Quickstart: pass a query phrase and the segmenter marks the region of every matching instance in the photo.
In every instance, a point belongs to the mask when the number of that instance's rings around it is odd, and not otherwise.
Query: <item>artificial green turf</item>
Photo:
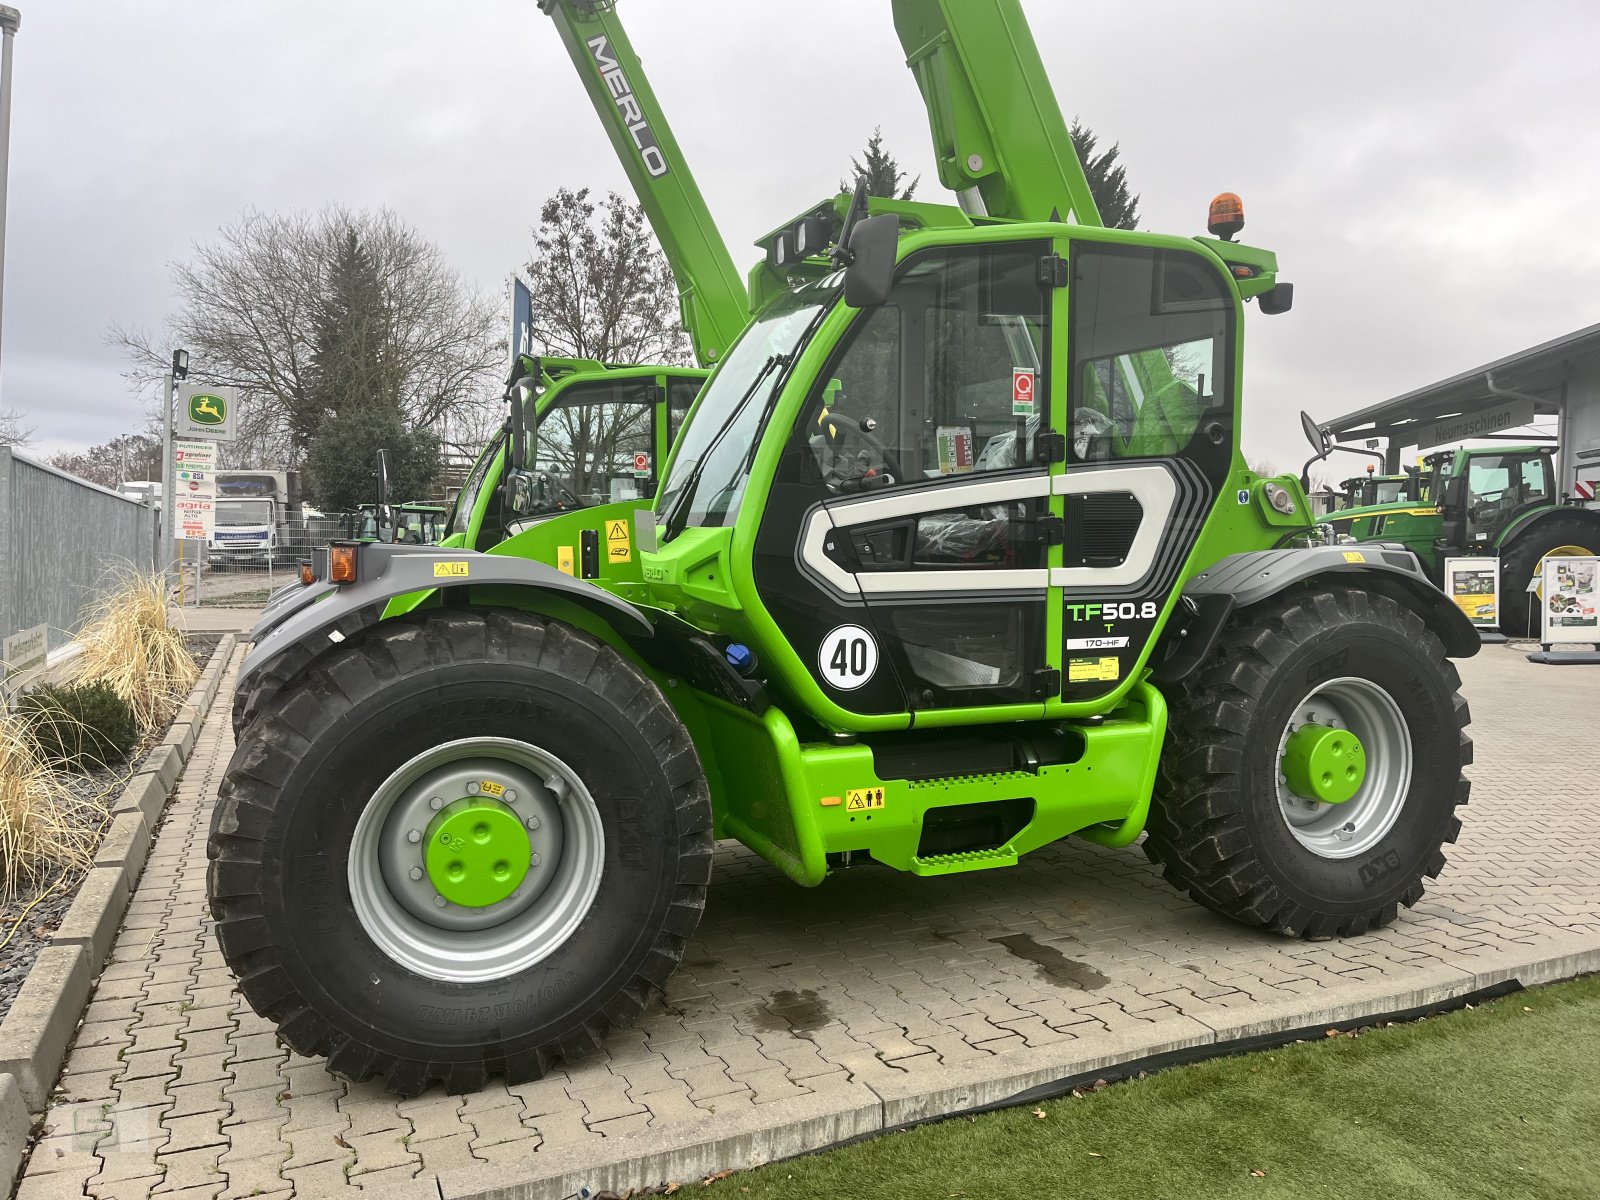
[[[724,1195],[764,1197],[964,1197],[973,1200],[1061,1195],[1111,1200],[1182,1200],[1242,1196],[1366,1200],[1462,1198],[1588,1200],[1600,1197],[1600,976],[1507,996],[1490,1004],[1413,1023],[1176,1068],[1078,1097],[1045,1102],[1040,1120],[1031,1106],[930,1125],[734,1176],[715,1185]]]

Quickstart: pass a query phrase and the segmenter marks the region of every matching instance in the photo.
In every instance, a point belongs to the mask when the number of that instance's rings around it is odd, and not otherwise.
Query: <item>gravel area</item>
[[[47,945],[74,900],[84,873],[78,869],[64,878],[51,878],[44,887],[19,895],[14,902],[0,909],[0,978],[0,1017],[5,1016],[40,950]],[[125,782],[130,778],[150,746],[159,742],[167,730],[154,731],[145,744],[127,763],[80,775],[72,774],[65,776],[69,789],[86,804],[77,810],[81,823],[94,829],[96,841],[109,822],[109,809]],[[188,634],[185,641],[200,669],[204,670],[222,635],[211,633]]]

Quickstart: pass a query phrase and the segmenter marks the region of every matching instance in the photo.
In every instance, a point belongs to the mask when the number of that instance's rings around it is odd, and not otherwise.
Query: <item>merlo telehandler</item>
[[[238,746],[218,796],[208,881],[219,941],[247,999],[294,1049],[401,1092],[531,1078],[582,1055],[637,1016],[674,970],[701,918],[716,839],[735,838],[804,887],[866,862],[926,877],[1001,868],[1064,837],[1146,849],[1174,885],[1220,913],[1294,937],[1351,936],[1391,921],[1441,869],[1467,795],[1467,710],[1450,657],[1474,654],[1479,637],[1403,547],[1322,543],[1297,480],[1255,476],[1239,453],[1245,312],[1289,307],[1273,253],[1239,243],[1237,198],[1218,198],[1207,238],[1102,229],[1018,0],[893,0],[895,25],[927,104],[941,176],[959,206],[837,196],[776,227],[749,287],[756,314],[719,360],[688,416],[650,508],[597,529],[586,510],[527,518],[538,499],[541,432],[515,394],[507,429],[460,500],[464,535],[450,547],[334,544],[322,596],[265,628],[240,674],[235,711]],[[549,566],[549,549],[582,545],[584,533],[640,568],[627,587]],[[627,134],[618,150],[648,164],[658,143],[598,66]],[[611,13],[603,3],[571,5],[580,37]]]

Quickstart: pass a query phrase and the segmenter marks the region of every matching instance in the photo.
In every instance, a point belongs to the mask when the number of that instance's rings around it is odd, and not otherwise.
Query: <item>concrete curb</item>
[[[1128,1030],[1028,1053],[1023,1069],[994,1072],[992,1063],[951,1069],[940,1081],[905,1082],[904,1089],[853,1082],[847,1091],[774,1103],[730,1119],[711,1117],[686,1125],[628,1136],[626,1156],[607,1158],[590,1147],[574,1148],[520,1161],[443,1171],[437,1178],[443,1200],[559,1200],[605,1190],[617,1192],[674,1180],[687,1184],[722,1169],[742,1170],[829,1148],[913,1124],[1036,1099],[1053,1084],[1173,1052],[1203,1050],[1194,1057],[1218,1057],[1252,1047],[1249,1041],[1327,1026],[1353,1024],[1441,1004],[1510,981],[1533,987],[1600,971],[1600,949],[1574,938],[1570,947],[1557,942],[1541,951],[1508,952],[1476,972],[1442,967],[1409,980],[1406,987],[1377,988],[1343,1002],[1321,1005],[1254,1006],[1165,1021],[1139,1036]]]
[[[237,640],[232,633],[223,636],[163,740],[147,754],[110,808],[112,818],[93,863],[52,942],[41,951],[0,1027],[0,1177],[14,1177],[27,1149],[32,1119],[25,1114],[44,1111],[96,979],[106,959],[148,854],[156,824],[184,767],[217,694]]]
[[[32,1131],[32,1118],[15,1077],[9,1074],[0,1074],[0,1167],[9,1166],[13,1174],[27,1151]]]

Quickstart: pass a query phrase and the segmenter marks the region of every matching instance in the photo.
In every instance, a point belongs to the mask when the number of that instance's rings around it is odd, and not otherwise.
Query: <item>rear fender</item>
[[[561,599],[598,618],[627,640],[651,639],[654,626],[639,609],[597,587],[536,561],[464,550],[371,543],[358,550],[358,582],[321,592],[316,587],[305,589],[318,594],[266,628],[243,664],[236,689],[234,721],[236,731],[243,724],[247,705],[254,710],[323,655],[382,620],[391,600],[418,593],[419,600],[436,594],[447,602],[465,598],[473,588],[507,587]]]
[[[1325,582],[1385,594],[1416,613],[1441,640],[1448,655],[1459,658],[1472,657],[1482,645],[1479,633],[1462,611],[1429,581],[1415,555],[1403,546],[1369,542],[1358,546],[1324,546],[1246,552],[1228,556],[1191,580],[1153,658],[1152,680],[1158,684],[1178,683],[1206,660],[1230,617],[1239,610],[1253,606],[1289,590]]]

